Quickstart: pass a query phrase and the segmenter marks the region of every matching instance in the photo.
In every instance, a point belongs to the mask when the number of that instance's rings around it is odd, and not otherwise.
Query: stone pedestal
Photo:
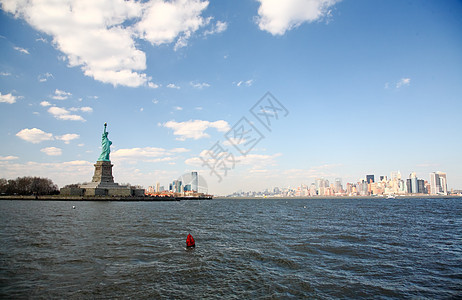
[[[131,196],[135,195],[136,191],[128,186],[123,186],[115,183],[112,174],[112,168],[113,166],[110,161],[97,161],[95,165],[95,169],[93,179],[92,177],[92,182],[78,186],[82,191],[84,196]],[[144,195],[144,189],[143,192]]]
[[[112,168],[113,166],[110,161],[96,161],[98,162],[94,165],[95,167],[94,175],[91,182],[108,183],[114,183],[114,179],[112,175]]]

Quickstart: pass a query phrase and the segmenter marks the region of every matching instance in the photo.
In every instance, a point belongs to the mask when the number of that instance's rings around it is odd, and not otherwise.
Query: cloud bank
[[[194,0],[175,0],[171,1],[161,0],[140,1],[128,0],[68,0],[59,1],[49,0],[37,1],[15,0],[5,0],[0,3],[3,10],[25,20],[34,28],[51,36],[53,45],[64,54],[70,67],[80,67],[85,75],[93,78],[98,81],[118,86],[138,87],[140,86],[157,87],[143,71],[146,70],[146,54],[138,48],[136,39],[143,39],[156,46],[164,44],[175,43],[174,50],[187,46],[189,38],[200,29],[212,26],[210,22],[211,18],[204,18],[202,15],[209,3],[208,1]],[[209,32],[216,33],[226,30],[226,24],[222,22],[217,22]]]
[[[45,141],[56,140],[54,139],[64,141],[64,143],[69,144],[69,142],[80,137],[80,135],[76,134],[65,134],[61,136],[55,136],[51,133],[44,132],[43,130],[36,128],[28,129],[30,128],[26,128],[19,131],[16,135],[16,136],[28,142],[30,142],[36,144]]]
[[[257,23],[260,29],[268,32],[274,35],[282,35],[287,31],[297,27],[306,22],[310,23],[316,21],[321,20],[330,14],[330,8],[341,0],[286,0],[282,1],[278,0],[257,0],[261,3],[258,12]]]
[[[221,132],[227,132],[230,128],[229,124],[225,120],[220,120],[213,122],[202,120],[190,120],[183,122],[169,121],[163,124],[164,127],[169,128],[174,130],[173,134],[178,136],[177,140],[181,140],[183,141],[189,138],[197,140],[198,139],[210,137],[210,135],[204,132],[209,128],[214,128]]]

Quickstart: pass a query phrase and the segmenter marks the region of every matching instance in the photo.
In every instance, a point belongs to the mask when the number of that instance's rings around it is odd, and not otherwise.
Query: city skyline
[[[459,120],[462,107],[462,3],[458,1],[364,1],[290,0],[279,2],[266,0],[226,1],[183,0],[165,1],[132,1],[104,0],[97,3],[74,1],[55,3],[0,0],[0,139],[0,178],[39,176],[49,178],[60,186],[90,180],[100,151],[100,138],[104,122],[108,123],[114,177],[120,182],[147,187],[195,171],[205,178],[210,193],[223,195],[238,190],[262,190],[270,186],[288,186],[321,178],[342,178],[344,182],[354,182],[366,174],[387,175],[393,170],[430,181],[429,174],[440,170],[446,173],[448,189],[462,189],[461,126]],[[212,161],[218,152],[228,165]],[[243,128],[252,135],[237,132]]]
[[[347,182],[342,184],[342,178],[336,178],[332,184],[329,179],[323,178],[317,178],[310,184],[303,183],[299,185],[295,185],[284,187],[276,186],[260,191],[254,191],[250,190],[246,191],[238,190],[227,196],[261,196],[284,197],[307,197],[320,196],[324,197],[351,196],[393,196],[426,195],[437,195],[441,196],[448,195],[460,195],[462,190],[449,190],[447,186],[447,180],[446,173],[439,171],[430,173],[428,181],[417,177],[415,172],[412,172],[407,179],[402,177],[400,171],[392,171],[389,178],[383,174],[376,180],[374,174],[367,175],[355,182]]]

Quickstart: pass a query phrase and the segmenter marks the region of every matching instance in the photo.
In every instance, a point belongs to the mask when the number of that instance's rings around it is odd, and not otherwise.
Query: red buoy
[[[191,248],[195,247],[195,243],[194,239],[191,234],[188,234],[186,241],[186,244],[187,248]]]

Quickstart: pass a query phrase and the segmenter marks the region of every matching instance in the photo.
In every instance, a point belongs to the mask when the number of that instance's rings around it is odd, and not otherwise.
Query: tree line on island
[[[4,178],[0,178],[0,195],[54,195],[59,194],[59,189],[57,185],[53,183],[53,181],[47,178],[34,177],[26,176],[8,180]]]
[[[24,177],[19,177],[15,179],[10,179],[0,178],[0,196],[4,196],[19,195],[23,196],[38,195],[36,196],[45,195],[57,195],[61,193],[57,185],[53,183],[52,179],[38,177],[26,176]],[[79,183],[74,184],[70,184],[63,187],[65,188],[77,188],[83,184]],[[143,188],[137,185],[133,185],[126,183],[125,185],[131,188]]]

